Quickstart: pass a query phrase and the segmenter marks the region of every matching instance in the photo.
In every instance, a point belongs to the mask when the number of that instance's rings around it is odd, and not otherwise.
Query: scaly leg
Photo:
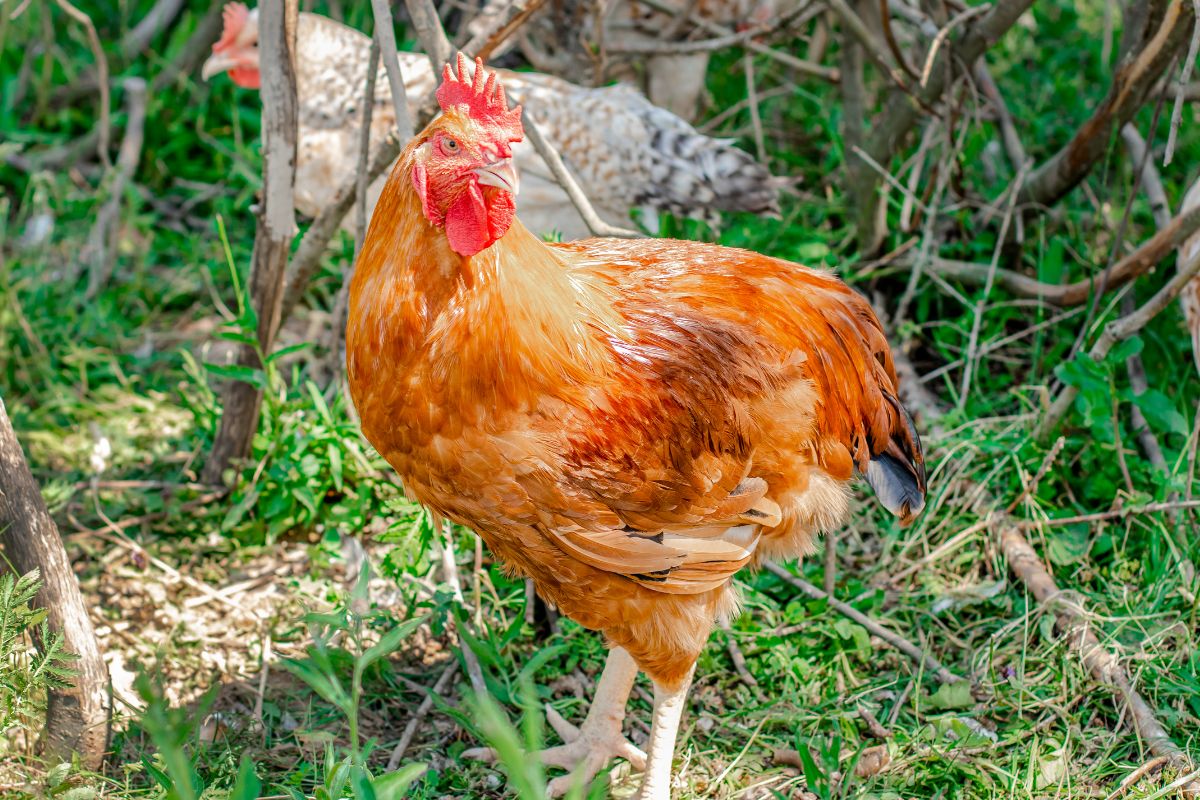
[[[591,706],[582,726],[577,728],[547,705],[547,719],[567,744],[541,751],[537,755],[545,764],[570,770],[572,774],[553,779],[548,786],[548,797],[557,797],[563,794],[579,779],[585,787],[612,757],[626,758],[636,769],[644,769],[647,756],[623,737],[621,729],[628,697],[638,672],[638,667],[626,650],[618,647],[610,651]],[[492,748],[475,748],[462,753],[465,758],[494,761],[496,756]]]
[[[680,686],[672,689],[666,688],[655,682],[653,718],[648,752],[647,765],[636,800],[670,800],[673,753],[678,731],[694,671],[694,666]]]

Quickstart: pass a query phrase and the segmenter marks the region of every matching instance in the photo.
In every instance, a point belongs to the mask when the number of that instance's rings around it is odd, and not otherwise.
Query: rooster
[[[777,190],[786,184],[730,141],[707,137],[625,84],[589,90],[550,76],[528,73],[503,73],[508,91],[529,107],[529,112],[564,158],[603,220],[620,225],[636,210],[648,228],[656,231],[659,211],[716,223],[718,211],[735,211],[778,215]],[[315,218],[332,200],[340,182],[357,170],[362,102],[369,59],[370,37],[320,14],[302,13],[298,19],[296,64],[299,124],[295,195],[297,210]],[[514,150],[525,183],[518,207],[526,224],[539,234],[557,233],[569,240],[590,234],[568,197],[532,147],[524,143]],[[233,2],[224,8],[224,31],[201,72],[206,79],[225,71],[237,85],[257,89],[259,80],[257,11]],[[435,77],[426,56],[401,51],[398,55],[412,114],[435,85]],[[381,70],[372,113],[372,142],[379,144],[396,123],[389,85]],[[372,208],[385,182],[382,176],[368,190]]]
[[[668,799],[674,742],[698,655],[717,620],[727,618],[738,604],[731,578],[744,566],[810,553],[815,536],[845,520],[854,474],[863,474],[884,506],[907,523],[925,507],[925,473],[919,437],[897,398],[895,371],[886,339],[868,302],[831,275],[744,250],[688,241],[596,239],[548,244],[530,233],[517,216],[514,146],[523,136],[520,108],[510,109],[497,76],[459,56],[455,68],[447,65],[436,97],[443,112],[407,145],[381,193],[351,282],[346,340],[349,387],[366,437],[398,472],[408,492],[435,512],[475,531],[512,571],[532,578],[540,594],[581,625],[602,632],[610,649],[591,709],[574,739],[540,754],[543,761],[591,779],[612,755],[644,768],[641,799]],[[626,701],[639,668],[654,684],[652,731],[645,756],[620,733]],[[571,775],[551,782],[552,795],[566,791]]]

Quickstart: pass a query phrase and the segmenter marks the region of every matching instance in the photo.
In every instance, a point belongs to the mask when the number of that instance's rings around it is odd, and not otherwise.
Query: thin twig
[[[744,47],[756,53],[764,55],[793,68],[802,74],[821,79],[836,84],[841,77],[837,70],[797,58],[787,53],[761,44],[752,40],[745,42]],[[724,26],[712,22],[693,13],[687,18],[694,24],[710,33],[725,36],[731,35],[735,32]],[[661,0],[639,0],[639,2],[655,10],[674,16],[680,11]]]
[[[1200,508],[1200,500],[1180,500],[1136,506],[1126,506],[1108,511],[1064,517],[1030,521],[1020,523],[1021,528],[1051,527],[1117,520],[1123,520],[1131,517],[1157,513],[1196,508]]]
[[[1109,323],[1088,354],[1095,361],[1102,361],[1115,344],[1136,334],[1171,303],[1200,270],[1200,253],[1196,253],[1161,290],[1134,312]],[[1035,429],[1035,439],[1044,439],[1056,429],[1069,410],[1078,392],[1078,387],[1065,385]]]
[[[578,212],[593,235],[626,238],[644,238],[644,234],[628,229],[613,226],[603,221],[597,214],[586,196],[565,165],[556,149],[545,137],[527,111],[522,116],[525,133],[530,143],[548,166],[557,182],[563,187]]]
[[[451,588],[455,600],[462,609],[466,605],[459,575],[453,539],[453,530],[450,524],[435,515],[435,528],[441,533],[442,565],[444,578]],[[469,643],[458,632],[458,622],[453,622],[460,652],[462,653],[472,687],[477,694],[485,694],[487,690],[480,663]]]
[[[931,672],[940,683],[950,683],[965,680],[950,671],[932,656],[924,652],[921,648],[874,621],[851,606],[830,596],[814,585],[796,576],[777,564],[768,563],[765,568],[773,574],[800,590],[810,597],[827,601],[830,607],[852,620],[900,651]]]
[[[753,57],[750,53],[744,53],[743,62],[751,122],[754,132],[757,158],[761,162],[766,164],[766,154],[763,129],[757,93]]]
[[[387,763],[387,771],[392,771],[397,769],[413,739],[419,726],[432,708],[434,703],[434,695],[440,696],[447,690],[458,669],[458,662],[452,659],[440,676],[433,687],[422,701],[407,724],[391,754]]]
[[[84,27],[91,52],[96,64],[100,97],[98,153],[101,161],[106,167],[110,165],[108,152],[110,143],[111,121],[109,77],[109,67],[95,25],[89,16],[66,0],[55,0],[56,4],[66,13]]]
[[[758,681],[747,667],[745,657],[736,641],[731,625],[728,621],[722,621],[720,626],[726,635],[727,651],[730,656],[736,671],[743,683],[750,687],[758,687]]]
[[[1106,289],[1112,291],[1149,271],[1200,228],[1200,206],[1184,209],[1162,228],[1133,252],[1116,263],[1110,273]],[[1085,303],[1096,289],[1095,276],[1068,284],[1049,284],[1011,270],[998,269],[994,276],[997,283],[1011,293],[1019,297],[1040,299],[1058,306],[1073,306]],[[983,284],[989,276],[990,265],[933,257],[925,269],[975,285]]]
[[[111,180],[107,183],[108,198],[97,214],[84,248],[83,260],[89,261],[89,280],[84,300],[91,300],[104,287],[112,273],[116,257],[121,205],[127,186],[140,160],[144,137],[144,126],[146,117],[147,91],[146,83],[142,78],[130,77],[123,81],[127,111],[126,129],[116,163],[111,172]]]
[[[371,0],[374,22],[373,44],[382,55],[388,78],[394,108],[399,140],[405,144],[414,134],[414,125],[409,111],[408,102],[403,73],[399,64],[394,29],[389,0]],[[367,81],[372,90],[367,97],[364,118],[369,120],[369,109],[374,103],[374,86],[378,60],[378,55],[370,63]],[[433,75],[438,75],[438,65],[434,64]],[[363,126],[368,130],[370,125],[368,120]]]
[[[1193,8],[1193,28],[1187,55],[1179,81],[1179,86],[1183,87],[1189,82],[1195,63],[1198,49],[1200,49],[1200,0],[1192,0]],[[1178,92],[1175,97],[1164,157],[1163,165],[1168,166],[1172,161],[1179,127],[1182,116],[1183,97],[1182,92]]]
[[[404,0],[419,39],[430,61],[434,76],[440,75],[442,66],[450,61],[452,49],[432,0]],[[371,0],[374,4],[381,0]]]

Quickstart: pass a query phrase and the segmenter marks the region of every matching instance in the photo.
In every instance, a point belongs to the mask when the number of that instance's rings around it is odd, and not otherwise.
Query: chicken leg
[[[665,687],[655,681],[654,707],[647,762],[642,784],[637,795],[637,800],[670,800],[672,762],[677,734],[694,672],[694,665],[681,684],[676,687]]]
[[[621,729],[628,697],[639,669],[627,650],[614,646],[610,651],[590,708],[582,726],[577,728],[547,706],[547,718],[566,744],[540,751],[537,755],[544,764],[570,770],[571,774],[553,779],[548,786],[548,797],[557,797],[563,794],[578,780],[585,786],[615,756],[629,761],[635,769],[645,769],[647,755],[624,738]],[[496,755],[492,748],[475,748],[462,753],[465,758],[494,762]],[[670,757],[668,753],[666,770],[670,770]]]

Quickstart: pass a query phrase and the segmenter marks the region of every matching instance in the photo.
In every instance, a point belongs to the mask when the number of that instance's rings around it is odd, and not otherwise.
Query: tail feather
[[[925,508],[926,474],[921,441],[911,417],[895,397],[885,392],[885,398],[894,406],[900,425],[893,433],[884,451],[872,454],[864,475],[883,506],[900,518],[902,525],[910,522]]]

